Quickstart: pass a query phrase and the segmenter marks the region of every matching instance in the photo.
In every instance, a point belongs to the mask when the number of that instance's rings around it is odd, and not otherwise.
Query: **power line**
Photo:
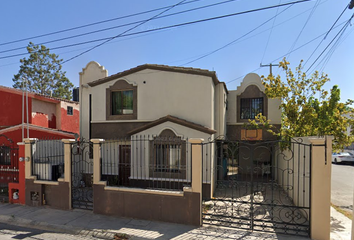
[[[124,34],[144,24],[166,12],[182,3],[186,1],[187,0],[183,0],[178,3],[165,10],[158,14],[148,19],[143,22],[138,24],[133,27],[129,28],[129,29],[122,32],[122,33],[115,36],[85,51],[70,58],[62,62],[62,64],[63,64],[72,60],[76,58],[101,46],[118,37],[119,37]]]
[[[270,32],[268,36],[264,52],[263,53],[262,60],[261,58],[261,63],[263,62],[267,49],[269,44],[270,38],[271,37],[274,26],[276,19],[277,14],[278,16],[279,7],[278,9],[277,7],[276,12],[272,25]],[[279,5],[281,2],[281,0],[279,0]]]
[[[304,47],[309,44],[318,39],[326,34],[326,32],[322,34],[321,34],[318,36],[309,41],[298,47],[292,50],[290,53],[294,52]],[[285,54],[277,58],[270,62],[274,62],[279,60],[285,57],[288,54]],[[234,79],[227,82],[225,83],[227,84],[237,80],[241,78],[242,76],[239,77]],[[334,28],[334,29],[344,24],[347,21],[345,21],[341,23],[335,27]],[[254,72],[260,69],[260,67],[256,69],[251,72]],[[245,76],[244,74],[243,76]]]
[[[52,40],[44,42],[39,43],[36,45],[42,45],[61,41],[70,39],[89,35],[97,33],[115,29],[132,25],[142,23],[146,20],[139,20],[141,21],[137,21],[129,23],[119,25],[107,28],[97,30],[79,34],[67,37]],[[206,5],[199,7],[194,8],[185,10],[179,12],[168,14],[154,18],[153,20],[159,19],[176,15],[202,9],[219,5],[235,1],[238,1],[236,0],[229,0],[221,2],[207,5]],[[11,49],[0,51],[0,53],[3,53],[10,52],[23,49],[27,47],[28,46],[23,46],[25,47],[19,47]]]
[[[189,25],[204,22],[235,16],[254,12],[266,10],[274,8],[281,6],[285,6],[290,5],[301,3],[309,1],[313,1],[311,0],[298,0],[300,1],[291,2],[278,5],[274,5],[272,6],[255,9],[224,15],[198,20],[168,26],[152,29],[126,34],[120,34],[116,36],[87,41],[83,42],[66,45],[52,48],[50,48],[51,50],[64,48],[68,47],[72,47],[85,44],[101,41],[108,40],[112,38],[117,38],[135,35],[145,33],[157,31]],[[0,57],[0,59],[4,59],[19,56],[27,55],[30,53],[19,53],[21,54],[17,54]],[[126,32],[129,30],[125,31]]]
[[[181,66],[189,64],[194,62],[211,55],[227,47],[241,39],[253,32],[267,23],[273,19],[274,19],[279,15],[294,5],[291,5],[289,6],[278,14],[273,17],[272,17],[255,28],[243,35],[221,47],[209,53],[199,57],[184,64],[180,65]]]
[[[337,22],[339,20],[346,10],[348,8],[349,4],[344,8],[344,10],[342,12],[331,27],[325,36],[324,39],[326,39],[326,38]]]
[[[317,8],[319,4],[319,2],[321,1],[317,0],[309,15],[304,24],[297,37],[290,48],[287,55],[288,59],[290,56],[290,51],[293,50],[293,49],[298,41],[304,30],[307,25],[313,14]]]
[[[127,15],[120,17],[110,19],[97,22],[79,26],[62,30],[57,31],[49,33],[39,35],[31,37],[21,39],[3,43],[0,43],[0,46],[6,45],[23,41],[27,41],[29,40],[43,37],[57,34],[74,30],[87,27],[96,25],[104,23],[118,20],[131,17],[149,13],[165,9],[172,7],[174,5],[169,5],[171,6],[162,7],[137,13]],[[179,5],[182,5],[191,3],[196,2],[201,0],[190,0],[192,1],[185,2]]]
[[[345,31],[345,30],[348,26],[349,25],[351,20],[354,16],[354,13],[351,17],[340,30],[330,42],[326,47],[316,59],[307,70],[306,73],[307,73],[318,60],[327,49],[332,43],[339,35],[340,34]]]

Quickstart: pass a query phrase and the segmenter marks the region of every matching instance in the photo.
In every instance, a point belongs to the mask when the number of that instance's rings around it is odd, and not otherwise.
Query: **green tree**
[[[27,48],[28,53],[30,54],[28,58],[24,58],[20,60],[21,64],[18,74],[14,75],[13,82],[14,82],[13,87],[21,89],[23,84],[25,86],[24,80],[27,80],[27,90],[33,92],[45,95],[51,95],[55,97],[71,100],[72,96],[72,91],[73,85],[67,77],[65,76],[66,72],[62,71],[61,62],[64,60],[60,59],[58,55],[50,53],[49,49],[42,45],[34,45],[31,41]]]
[[[278,64],[285,72],[286,76],[286,80],[282,81],[280,76],[274,77],[272,74],[267,77],[262,76],[262,81],[265,87],[265,93],[270,98],[282,98],[280,107],[282,114],[282,125],[279,133],[273,133],[286,138],[309,136],[319,136],[330,135],[334,136],[334,149],[342,149],[346,146],[350,145],[354,140],[353,134],[354,134],[354,112],[350,105],[354,102],[350,99],[345,103],[340,103],[340,89],[335,84],[331,89],[330,93],[322,87],[330,80],[326,74],[319,74],[317,71],[309,77],[302,70],[302,60],[294,73],[289,67],[289,63],[285,59]],[[347,127],[351,127],[352,133],[347,135]],[[265,122],[264,118],[261,122]]]

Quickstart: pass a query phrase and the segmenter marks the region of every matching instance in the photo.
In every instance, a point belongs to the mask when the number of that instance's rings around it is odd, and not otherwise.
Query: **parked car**
[[[333,163],[337,164],[335,163],[346,162],[354,162],[354,155],[352,153],[348,152],[342,152],[340,153],[333,153],[332,156],[332,163]]]

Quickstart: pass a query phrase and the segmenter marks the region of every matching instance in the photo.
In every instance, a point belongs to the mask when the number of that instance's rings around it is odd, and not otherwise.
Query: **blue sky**
[[[327,73],[331,80],[324,88],[329,89],[336,84],[341,90],[341,101],[354,98],[354,40],[353,27],[349,25],[338,41],[334,40],[320,58],[319,56],[353,14],[354,10],[346,9],[325,39],[323,34],[327,33],[348,4],[349,0],[315,0],[306,2],[242,14],[225,18],[157,31],[116,38],[109,42],[63,64],[63,69],[71,82],[78,86],[80,71],[91,61],[96,61],[105,67],[110,75],[145,63],[202,68],[216,71],[220,81],[226,82],[229,90],[235,90],[245,74],[253,72],[263,75],[269,74],[269,67],[260,68],[260,64],[278,63],[285,55],[294,70],[302,58],[305,64],[304,71],[313,66],[307,73],[312,73],[314,69]],[[138,24],[117,28],[119,25],[146,20],[165,10],[160,10],[125,18],[38,38],[33,37],[54,32],[173,5],[181,1],[143,0],[115,1],[111,0],[99,1],[76,0],[48,1],[4,1],[0,10],[0,84],[11,88],[13,75],[17,73],[20,65],[19,60],[27,55],[11,57],[7,56],[25,53],[29,41],[39,44],[72,36],[114,27],[113,29],[96,33],[45,44],[49,48],[61,47],[92,40],[116,36]],[[292,2],[283,0],[256,1],[252,0],[213,0],[186,0],[183,4],[176,6],[162,15],[175,13],[216,3],[221,4],[149,21],[128,32],[132,33],[151,30],[177,24],[215,17]],[[65,61],[93,47],[103,41],[50,50]],[[284,74],[274,66],[272,74]],[[230,45],[216,52],[212,52],[228,44]],[[27,40],[6,44],[23,39]],[[198,60],[203,55],[208,55]]]

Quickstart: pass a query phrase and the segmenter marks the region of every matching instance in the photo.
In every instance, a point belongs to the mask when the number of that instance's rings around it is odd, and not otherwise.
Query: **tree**
[[[26,49],[30,55],[26,60],[26,58],[20,59],[21,65],[18,74],[14,75],[13,82],[14,82],[13,87],[20,89],[24,86],[25,88],[25,82],[27,79],[27,90],[37,93],[45,95],[51,95],[55,97],[71,100],[72,95],[72,91],[73,85],[65,75],[66,73],[61,70],[62,68],[61,63],[63,60],[58,58],[59,56],[55,54],[50,54],[49,49],[42,45],[34,45],[31,41]]]
[[[285,59],[278,64],[286,72],[286,80],[282,81],[280,76],[274,77],[272,74],[267,77],[262,76],[262,81],[265,87],[265,93],[270,98],[282,98],[280,107],[282,111],[282,125],[279,133],[273,133],[286,138],[309,136],[319,136],[330,135],[334,136],[334,149],[342,149],[354,142],[354,127],[354,110],[349,106],[354,103],[351,99],[344,103],[340,103],[340,89],[335,84],[329,93],[322,87],[330,80],[326,74],[319,74],[317,71],[309,77],[302,70],[302,60],[296,69],[295,73],[288,67],[289,63]],[[348,126],[352,128],[352,134],[347,134]],[[266,120],[260,118],[261,122]]]

